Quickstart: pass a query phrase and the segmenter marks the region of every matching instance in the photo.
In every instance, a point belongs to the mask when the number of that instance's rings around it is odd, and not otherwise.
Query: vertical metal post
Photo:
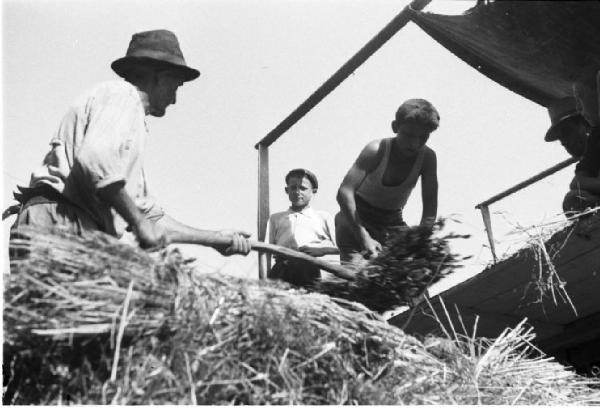
[[[486,205],[482,205],[478,208],[481,210],[483,220],[491,250],[493,257],[494,263],[498,262],[495,250],[495,246],[494,242],[490,216],[489,207]]]
[[[269,174],[268,151],[268,146],[260,144],[258,146],[258,227],[258,240],[264,242],[266,238],[266,232],[269,215]],[[266,254],[262,253],[258,253],[258,263],[259,279],[263,280],[266,278],[268,268],[266,260]]]

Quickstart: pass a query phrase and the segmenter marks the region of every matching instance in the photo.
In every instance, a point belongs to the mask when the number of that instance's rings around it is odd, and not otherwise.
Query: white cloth
[[[99,84],[74,102],[64,117],[57,132],[50,142],[51,149],[44,159],[42,167],[31,174],[30,187],[46,184],[55,189],[69,200],[89,213],[105,232],[120,236],[126,227],[125,222],[105,203],[101,201],[97,195],[97,190],[114,183],[122,183],[140,210],[149,218],[160,218],[164,213],[149,193],[143,170],[144,153],[148,131],[145,120],[145,113],[139,93],[133,85],[124,81],[110,81]]]
[[[291,209],[273,214],[270,216],[268,229],[269,233],[268,239],[270,243],[297,250],[301,246],[324,247],[335,247],[335,225],[332,217],[328,212],[315,210],[310,207],[306,207],[301,211],[295,211]]]

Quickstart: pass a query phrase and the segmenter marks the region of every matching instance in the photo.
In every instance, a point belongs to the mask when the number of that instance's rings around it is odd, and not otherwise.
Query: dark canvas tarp
[[[573,77],[581,67],[596,62],[600,68],[600,1],[566,2],[534,1],[499,1],[478,5],[463,15],[451,16],[412,11],[412,20],[429,35],[460,58],[499,84],[545,107],[555,99],[571,95],[571,84]]]

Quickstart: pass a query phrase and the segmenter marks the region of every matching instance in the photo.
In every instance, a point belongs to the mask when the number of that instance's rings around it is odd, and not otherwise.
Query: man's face
[[[565,126],[564,129],[560,129],[561,133],[560,142],[565,149],[572,157],[579,158],[583,156],[587,140],[589,128],[587,124],[581,120],[579,121],[572,121]]]
[[[288,180],[287,186],[285,187],[285,191],[288,195],[292,208],[300,210],[306,207],[310,202],[313,196],[316,191],[307,177],[292,176]]]
[[[168,106],[176,103],[176,95],[178,87],[182,85],[184,81],[182,74],[176,71],[164,71],[157,73],[153,86],[149,93],[150,106],[150,110],[149,114],[156,117],[163,117]]]
[[[413,156],[420,152],[424,147],[430,135],[430,131],[421,125],[413,123],[404,123],[397,126],[397,142],[402,154],[409,156]]]

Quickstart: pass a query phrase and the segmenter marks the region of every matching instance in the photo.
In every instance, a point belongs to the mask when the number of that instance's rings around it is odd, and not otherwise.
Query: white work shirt
[[[328,212],[315,210],[310,207],[307,207],[300,211],[295,211],[291,209],[271,215],[269,221],[269,235],[268,239],[270,243],[297,250],[301,246],[322,247],[335,247],[335,228],[332,216]]]
[[[122,183],[140,210],[150,219],[160,218],[164,213],[149,193],[143,169],[144,153],[148,131],[146,125],[144,108],[139,94],[136,88],[128,82],[119,80],[101,83],[86,93],[75,102],[64,117],[58,130],[50,142],[51,148],[43,162],[43,166],[32,174],[30,182],[31,187],[43,184],[49,185],[72,202],[88,212],[104,231],[119,236],[124,232],[126,224],[107,203],[102,202],[97,195],[97,190],[113,183]]]

